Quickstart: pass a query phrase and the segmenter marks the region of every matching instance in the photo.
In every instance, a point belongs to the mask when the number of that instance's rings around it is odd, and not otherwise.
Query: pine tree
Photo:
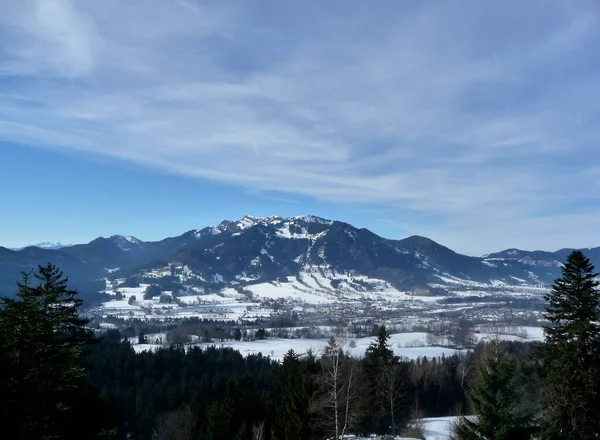
[[[227,404],[223,402],[213,402],[208,409],[205,422],[202,429],[202,440],[223,440],[232,438],[231,433],[230,424],[231,420],[230,416],[230,412]]]
[[[377,330],[377,339],[368,346],[365,355],[365,375],[363,379],[365,386],[365,392],[368,398],[364,399],[362,405],[363,420],[360,424],[363,429],[370,432],[378,432],[389,431],[394,435],[406,422],[407,414],[402,414],[400,410],[404,405],[405,397],[403,372],[399,369],[398,360],[389,344],[390,335],[385,326],[381,325]]]
[[[377,340],[371,343],[366,350],[365,357],[367,361],[375,365],[383,366],[393,363],[394,359],[393,350],[389,347],[389,342],[390,335],[385,326],[381,325],[378,329]]]
[[[70,438],[69,430],[74,426],[69,416],[81,386],[84,372],[81,362],[83,345],[91,339],[90,333],[85,327],[87,321],[79,317],[77,309],[81,303],[76,291],[67,289],[67,279],[55,265],[40,266],[35,276],[38,286],[31,287],[31,273],[24,274],[15,298],[0,298],[0,347],[3,375],[1,416],[19,431],[15,438],[47,438],[51,437]],[[85,432],[79,431],[80,438],[86,438]]]
[[[546,364],[548,372],[542,392],[542,417],[545,439],[600,439],[600,296],[598,275],[590,261],[581,251],[573,251],[568,257],[567,262],[562,269],[562,276],[554,281],[551,292],[544,297],[549,302],[545,316],[552,323],[544,328],[547,349]]]
[[[276,422],[278,430],[278,438],[282,440],[300,440],[307,437],[309,426],[309,408],[311,392],[307,373],[303,367],[302,362],[299,357],[291,348],[284,356],[280,380],[280,395],[281,401],[278,409]]]
[[[478,376],[473,388],[470,393],[470,400],[477,417],[476,421],[463,416],[454,427],[452,439],[457,440],[518,440],[531,438],[535,429],[532,425],[532,415],[525,409],[519,405],[521,399],[522,379],[516,360],[509,357],[503,352],[499,341],[495,340],[486,345],[486,355],[479,367]]]

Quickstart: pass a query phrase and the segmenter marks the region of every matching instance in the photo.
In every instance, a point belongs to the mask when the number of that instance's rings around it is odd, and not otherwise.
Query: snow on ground
[[[288,339],[270,338],[265,340],[247,341],[231,341],[219,343],[201,343],[196,345],[204,347],[213,345],[219,347],[230,347],[239,351],[244,355],[261,353],[276,360],[282,360],[284,355],[291,348],[297,353],[302,355],[312,349],[318,357],[322,354],[324,347],[328,344],[328,339]],[[426,333],[402,333],[392,335],[389,342],[396,356],[413,359],[426,356],[430,358],[434,357],[449,356],[461,352],[460,350],[434,346],[426,346],[425,337]],[[376,337],[338,340],[344,344],[344,350],[348,352],[355,357],[363,357],[368,346],[375,341]],[[354,341],[355,347],[350,347],[351,341]]]
[[[544,335],[543,328],[541,327],[525,326],[520,328],[527,332],[527,339],[531,341],[543,341],[544,339]]]
[[[131,346],[134,349],[135,353],[140,353],[146,351],[152,352],[164,347],[162,345],[150,344],[135,344]]]
[[[203,348],[210,346],[225,347],[232,348],[245,355],[262,353],[263,356],[269,356],[275,360],[281,361],[288,350],[293,349],[297,354],[304,355],[311,349],[317,356],[321,355],[329,339],[295,339],[269,338],[264,340],[244,341],[233,341],[193,344]],[[409,332],[405,333],[392,334],[389,343],[395,355],[407,359],[448,357],[457,354],[464,353],[464,350],[435,346],[429,346],[426,340],[427,333],[421,332]],[[376,340],[375,336],[365,338],[342,338],[337,341],[342,344],[344,350],[352,356],[359,358],[363,357],[369,345]],[[136,352],[159,349],[162,345],[151,344],[157,339],[167,340],[164,334],[146,335],[148,344],[137,344],[137,338],[129,338]],[[480,338],[498,337],[503,340],[524,340],[520,337],[509,335],[501,335],[480,333],[476,335]],[[531,336],[532,340],[539,340],[541,328],[537,327],[525,327]]]
[[[335,298],[329,297],[320,292],[305,287],[296,282],[293,277],[289,277],[290,283],[280,283],[276,282],[255,284],[247,287],[253,294],[260,298],[268,298],[272,299],[285,298],[310,304],[330,304],[336,302]]]
[[[299,273],[298,277],[287,277],[287,282],[269,282],[249,285],[244,288],[252,293],[258,298],[278,299],[282,298],[314,305],[337,303],[341,301],[356,301],[367,300],[398,302],[405,301],[428,302],[435,302],[442,297],[415,295],[397,290],[383,280],[338,273],[332,273],[330,269],[312,266],[307,266]],[[373,290],[362,289],[356,282],[369,284]],[[339,282],[338,288],[334,289],[331,284],[332,279]]]
[[[480,333],[474,335],[478,341],[488,341],[493,339],[497,339],[505,341],[518,341],[523,342],[540,341],[544,340],[543,327],[525,326],[519,326],[509,330],[505,328],[499,328],[496,332],[492,329],[482,328]]]
[[[451,417],[430,418],[422,419],[424,427],[424,435],[426,440],[449,440],[452,426],[452,424],[458,421],[459,417],[455,416],[449,416]]]

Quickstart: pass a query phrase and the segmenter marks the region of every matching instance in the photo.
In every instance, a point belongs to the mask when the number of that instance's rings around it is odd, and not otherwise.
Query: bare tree
[[[404,383],[400,376],[400,366],[397,362],[385,367],[383,371],[382,391],[386,406],[389,412],[391,423],[392,435],[396,435],[396,415],[398,411],[398,408],[405,395],[402,390]]]
[[[265,438],[265,422],[264,420],[259,423],[254,425],[252,429],[252,440],[264,440]]]
[[[344,423],[341,434],[342,438],[344,437],[350,421],[351,407],[351,402],[354,400],[358,393],[358,389],[355,382],[356,382],[357,372],[355,371],[360,364],[355,360],[351,359],[349,360],[348,377],[345,386],[346,387],[345,406]]]
[[[195,422],[193,413],[189,406],[185,406],[177,410],[163,415],[159,420],[152,437],[153,440],[191,440],[192,438],[194,425]]]
[[[424,374],[424,370],[423,366],[419,365],[417,361],[411,363],[409,370],[410,378],[412,382],[414,390],[414,408],[415,412],[419,412],[419,386]]]
[[[456,373],[460,381],[461,387],[463,390],[465,389],[466,381],[470,374],[472,370],[472,365],[469,364],[467,357],[464,353],[459,356],[459,363],[457,367]]]
[[[335,433],[335,438],[338,439],[344,435],[349,426],[352,413],[352,402],[355,398],[357,394],[356,379],[357,375],[356,370],[358,363],[345,357],[343,347],[345,345],[340,343],[332,337],[325,348],[323,357],[324,367],[324,383],[326,390],[325,401],[323,405],[327,410],[327,417],[333,425],[329,428]]]

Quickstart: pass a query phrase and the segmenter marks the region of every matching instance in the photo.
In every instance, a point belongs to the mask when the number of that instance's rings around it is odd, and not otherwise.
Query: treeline
[[[323,353],[310,352],[302,355],[289,350],[281,364],[261,355],[242,356],[239,352],[226,348],[171,347],[152,352],[135,353],[129,343],[123,343],[118,331],[109,331],[87,360],[89,383],[98,389],[107,406],[114,409],[121,432],[128,432],[140,439],[160,438],[160,432],[171,432],[181,425],[186,426],[187,438],[221,439],[232,438],[252,438],[252,430],[261,430],[264,438],[301,438],[292,436],[291,431],[304,433],[302,438],[326,438],[342,431],[367,434],[371,432],[397,434],[407,431],[409,420],[416,417],[430,417],[470,413],[467,391],[476,375],[476,364],[484,355],[483,345],[472,353],[412,361],[395,358],[388,341],[389,335],[384,327],[380,327],[378,338],[368,349],[364,358],[359,360],[346,355],[343,344],[332,338]],[[507,352],[517,360],[532,389],[539,380],[539,364],[536,359],[538,346],[524,343],[508,342],[503,344]]]
[[[59,270],[51,265],[39,268],[33,279],[25,274],[15,299],[2,298],[0,317],[0,422],[10,438],[182,440],[244,439],[277,440],[338,438],[348,433],[404,435],[422,439],[418,418],[473,413],[477,418],[461,417],[453,432],[456,440],[483,439],[598,439],[600,435],[600,295],[595,270],[581,252],[574,251],[549,295],[546,317],[553,324],[545,328],[547,344],[539,344],[492,341],[460,356],[413,360],[400,359],[393,354],[385,326],[378,327],[376,340],[369,346],[362,360],[348,356],[342,343],[332,337],[322,353],[299,354],[289,350],[281,364],[261,355],[243,356],[234,350],[177,346],[137,354],[118,331],[110,331],[98,341],[77,313],[80,301]]]

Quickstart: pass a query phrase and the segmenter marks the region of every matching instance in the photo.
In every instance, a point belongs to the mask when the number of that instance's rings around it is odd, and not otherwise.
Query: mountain
[[[496,289],[514,286],[536,286],[550,284],[560,273],[560,268],[568,253],[568,249],[550,252],[509,249],[482,257],[465,256],[425,237],[413,236],[398,241],[381,237],[366,229],[359,229],[347,223],[308,215],[289,218],[275,216],[264,218],[247,216],[237,221],[226,220],[215,226],[192,230],[181,235],[154,242],[146,242],[130,236],[99,237],[89,243],[63,247],[56,250],[30,247],[17,251],[0,248],[0,287],[14,284],[21,271],[49,261],[55,262],[77,283],[93,290],[104,277],[168,284],[170,288],[193,289],[209,292],[228,287],[239,289],[251,284],[288,282],[292,279],[308,288],[338,290],[348,286],[366,291],[385,286],[401,291],[416,291],[433,294],[441,289],[447,292],[458,289]],[[584,250],[596,263],[600,262],[600,248]]]
[[[57,250],[66,247],[72,246],[72,244],[63,244],[59,242],[54,243],[54,242],[45,241],[43,242],[32,245],[29,245],[24,247],[18,248],[11,248],[11,250],[16,250],[16,251],[24,249],[26,247],[35,247],[43,249]]]
[[[44,249],[34,246],[30,246],[17,251],[0,247],[0,295],[10,295],[16,292],[16,282],[22,280],[23,273],[27,273],[37,266],[52,262],[57,265],[69,278],[71,286],[79,288],[82,292],[82,298],[87,300],[98,299],[102,296],[97,293],[103,287],[104,283],[98,281],[99,271],[94,266],[86,264],[79,259],[60,250]],[[30,283],[35,283],[35,279],[31,279]]]
[[[502,260],[517,261],[529,266],[538,266],[550,268],[560,268],[562,263],[566,261],[567,257],[574,249],[570,248],[565,248],[554,252],[540,251],[528,251],[512,248],[496,253],[486,255],[486,258],[490,260],[500,259]],[[600,247],[580,249],[582,252],[598,265],[600,262]]]

